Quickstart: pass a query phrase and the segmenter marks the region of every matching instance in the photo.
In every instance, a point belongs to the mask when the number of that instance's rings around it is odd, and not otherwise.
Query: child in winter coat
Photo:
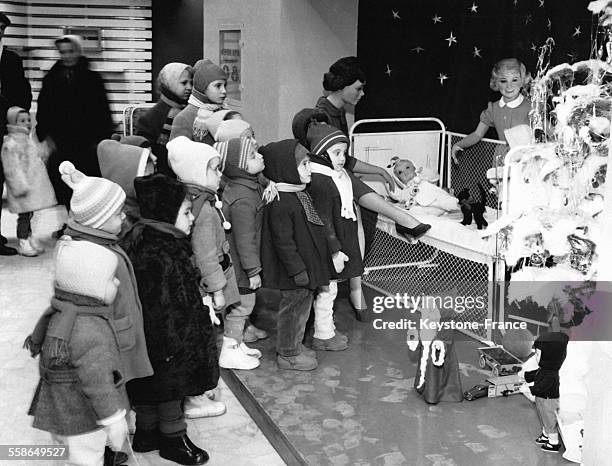
[[[333,321],[333,306],[337,293],[337,280],[349,279],[350,288],[350,299],[352,303],[364,303],[361,285],[361,276],[363,272],[363,266],[358,235],[358,225],[351,178],[348,172],[344,169],[345,153],[348,148],[348,138],[339,130],[327,124],[312,124],[308,130],[307,141],[311,151],[313,176],[308,189],[332,239],[329,244],[333,262],[329,267],[333,280],[319,291],[314,303],[315,319],[314,325],[315,329],[312,349],[319,350],[340,351],[347,348],[347,337],[336,330]]]
[[[6,180],[8,205],[10,212],[18,214],[17,227],[17,237],[19,241],[18,253],[27,257],[36,256],[44,252],[44,248],[32,237],[31,220],[34,211],[41,210],[57,204],[54,191],[46,170],[43,146],[32,137],[30,114],[25,109],[14,106],[7,109],[7,134],[4,138],[1,156]]]
[[[28,413],[34,417],[33,427],[50,432],[54,441],[69,447],[69,464],[88,466],[103,466],[106,441],[119,450],[127,437],[126,411],[129,405],[125,391],[125,383],[111,307],[119,290],[116,275],[117,256],[105,248],[86,241],[73,241],[65,235],[57,244],[55,271],[55,295],[51,301],[51,306],[41,317],[25,345],[34,356],[39,355],[40,380]]]
[[[559,371],[566,357],[569,338],[567,334],[560,332],[548,332],[539,336],[534,343],[536,353],[535,357],[540,367],[536,370],[528,371],[524,373],[525,382],[534,384],[528,388],[535,399],[536,408],[542,427],[542,434],[534,441],[540,445],[542,450],[549,452],[559,452],[560,446],[556,416],[559,409]]]
[[[258,175],[264,170],[263,157],[257,152],[255,140],[248,138],[242,138],[214,144],[214,148],[221,154],[223,162],[223,173],[227,180],[223,194],[223,213],[232,226],[228,236],[230,247],[230,253],[236,274],[241,303],[231,308],[225,316],[224,330],[225,338],[233,340],[232,345],[238,345],[244,348],[244,334],[248,332],[257,339],[266,338],[268,333],[248,324],[248,320],[255,306],[256,298],[255,292],[261,285],[261,265],[260,256],[263,209],[262,193],[264,188],[260,183]],[[260,351],[246,348],[246,353],[254,353],[257,357],[261,355]],[[230,361],[220,361],[221,367],[227,367],[223,364]],[[234,353],[224,352],[229,355]]]
[[[126,198],[123,210],[125,217],[121,233],[118,235],[122,237],[137,222],[140,216],[133,183],[135,178],[151,174],[156,171],[156,158],[150,147],[130,144],[138,141],[139,136],[125,137],[122,141],[106,139],[100,142],[97,147],[97,153],[100,170],[103,177],[118,184],[125,192]]]
[[[158,450],[161,457],[182,464],[202,464],[208,460],[208,453],[193,444],[187,435],[182,404],[184,397],[205,396],[204,392],[216,387],[219,375],[215,333],[207,308],[203,305],[199,290],[199,272],[192,262],[193,251],[188,237],[193,223],[191,204],[184,184],[162,174],[136,178],[134,185],[142,217],[121,242],[133,264],[143,313],[148,352],[154,371],[152,376],[133,380],[128,383],[128,392],[136,412],[136,432],[132,444],[134,451],[143,452]]]
[[[285,140],[269,144],[259,149],[265,161],[264,175],[272,181],[264,194],[267,204],[264,210],[262,234],[261,256],[263,272],[262,282],[265,287],[280,290],[277,331],[277,361],[279,368],[307,371],[317,368],[316,352],[305,348],[302,343],[306,325],[312,304],[314,291],[321,287],[329,284],[330,276],[328,269],[329,257],[325,227],[313,204],[312,198],[305,189],[311,178],[310,160],[307,150],[296,140]]]
[[[216,112],[225,108],[227,76],[221,67],[206,59],[197,62],[194,66],[193,88],[186,107],[174,117],[169,139],[170,141],[179,136],[184,136],[191,140],[212,145],[215,141],[206,126],[207,120]]]
[[[253,369],[259,366],[259,358],[262,354],[257,350],[249,348],[236,337],[243,332],[230,322],[240,310],[234,311],[233,307],[241,305],[235,273],[230,254],[230,246],[225,233],[230,230],[231,224],[225,220],[221,209],[222,204],[217,195],[221,174],[221,156],[213,147],[191,141],[184,137],[180,137],[168,142],[169,163],[180,181],[186,184],[193,201],[193,211],[196,218],[192,234],[192,242],[196,262],[201,274],[201,288],[205,296],[212,296],[212,305],[217,312],[225,311],[230,317],[229,328],[226,327],[219,362],[220,367],[236,369]]]
[[[103,178],[89,177],[77,170],[71,162],[63,161],[59,168],[62,180],[74,191],[70,203],[71,208],[65,232],[76,240],[88,241],[104,247],[114,253],[118,260],[117,277],[120,283],[112,314],[117,335],[126,381],[152,375],[153,370],[148,356],[143,324],[143,313],[138,294],[136,279],[132,265],[124,250],[118,244],[122,223],[125,217],[123,210],[126,195],[119,185]]]

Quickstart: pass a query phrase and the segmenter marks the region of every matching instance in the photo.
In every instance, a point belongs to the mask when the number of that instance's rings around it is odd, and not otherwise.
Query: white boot
[[[258,358],[258,359],[262,357],[262,354],[260,350],[253,348],[248,347],[244,342],[241,342],[239,346],[242,351],[249,356],[253,357]]]
[[[35,237],[31,236],[29,239],[31,246],[41,254],[45,252],[45,248],[44,247],[39,240],[38,241]]]
[[[37,256],[41,253],[33,247],[28,239],[19,239],[19,244],[17,250],[20,255],[27,257],[33,257]]]
[[[258,358],[246,354],[240,347],[239,343],[234,339],[223,336],[223,343],[219,360],[219,366],[228,369],[235,369],[248,370],[253,369],[259,366],[260,362]]]
[[[190,396],[185,398],[184,407],[184,416],[187,418],[196,418],[220,416],[226,412],[226,406],[223,402],[211,400],[205,393],[198,396]]]

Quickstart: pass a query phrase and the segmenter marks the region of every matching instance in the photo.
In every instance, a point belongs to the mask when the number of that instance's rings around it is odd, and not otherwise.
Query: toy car
[[[492,375],[496,377],[500,376],[513,374],[519,372],[522,367],[522,361],[510,353],[500,345],[496,346],[488,347],[483,347],[477,348],[480,354],[479,361],[479,367],[483,369],[488,366],[491,367]]]
[[[472,401],[476,399],[488,396],[489,384],[478,384],[472,388],[464,393],[464,398],[469,401]]]

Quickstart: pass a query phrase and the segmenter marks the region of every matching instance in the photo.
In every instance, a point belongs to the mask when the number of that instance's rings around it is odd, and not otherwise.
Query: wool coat
[[[118,411],[129,408],[116,335],[110,315],[111,311],[110,306],[103,306],[90,298],[62,293],[62,299],[53,298],[50,306],[57,311],[51,316],[48,326],[50,330],[59,324],[62,312],[77,312],[69,342],[70,360],[68,364],[56,365],[52,356],[52,346],[47,337],[43,344],[39,362],[40,378],[28,414],[34,416],[33,427],[58,435],[71,436],[87,433],[99,429],[98,421],[109,417]]]
[[[153,374],[153,369],[149,360],[144,330],[142,309],[138,293],[136,279],[132,265],[127,255],[119,245],[117,236],[105,232],[101,230],[81,225],[70,219],[65,233],[75,240],[88,241],[105,247],[114,253],[118,259],[118,264],[116,276],[120,282],[117,295],[113,304],[113,323],[116,331],[126,382],[136,378],[146,377]]]
[[[207,293],[211,293],[222,290],[224,295],[226,306],[241,302],[236,281],[235,270],[231,262],[230,245],[223,227],[221,217],[215,206],[215,196],[213,192],[207,189],[190,185],[193,201],[192,211],[195,218],[192,230],[191,237],[195,262],[201,274],[201,289]]]
[[[188,238],[176,238],[172,234],[157,230],[147,225],[139,231],[136,227],[121,242],[133,265],[138,287],[138,291],[143,310],[144,326],[148,353],[154,372],[153,376],[133,380],[128,383],[128,392],[133,403],[155,404],[161,402],[181,399],[186,396],[199,395],[217,386],[219,374],[216,340],[216,333],[209,316],[208,308],[203,304],[199,289],[199,272],[192,262],[193,251]]]
[[[293,277],[306,270],[310,281],[306,287],[312,290],[329,283],[330,277],[328,263],[330,254],[328,249],[325,226],[316,225],[308,221],[304,207],[294,192],[280,192],[279,197],[265,206],[262,229],[261,257],[263,272],[262,282],[264,287],[283,290],[288,290],[301,288],[295,284]],[[298,140],[285,140],[264,146],[259,151],[264,157],[266,167],[263,174],[272,181],[294,184],[300,183],[294,153]]]
[[[231,224],[231,228],[228,238],[232,260],[236,274],[236,280],[239,288],[249,288],[249,278],[261,273],[262,268],[260,259],[261,241],[261,231],[263,219],[263,203],[261,195],[263,188],[256,179],[232,178],[227,181],[223,193],[223,211],[226,218]]]
[[[36,211],[53,206],[57,204],[54,191],[48,176],[45,164],[42,159],[43,153],[43,146],[33,139],[26,129],[8,124],[7,128],[9,132],[4,138],[1,155],[7,189],[8,206],[10,211],[16,214]]]
[[[341,217],[341,198],[336,186],[331,178],[323,174],[313,173],[311,182],[308,187],[310,193],[327,230],[328,244],[331,255],[340,250],[350,258],[344,264],[344,269],[340,274],[336,273],[331,260],[327,263],[333,279],[347,279],[363,275],[363,265],[358,236],[358,222]],[[312,155],[314,164],[316,159]]]

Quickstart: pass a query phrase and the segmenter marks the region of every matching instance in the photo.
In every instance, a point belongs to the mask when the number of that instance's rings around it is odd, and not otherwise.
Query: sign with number
[[[241,101],[241,56],[242,52],[241,43],[241,30],[221,30],[219,33],[219,64],[223,69],[228,77],[227,86],[227,98],[237,101]]]

